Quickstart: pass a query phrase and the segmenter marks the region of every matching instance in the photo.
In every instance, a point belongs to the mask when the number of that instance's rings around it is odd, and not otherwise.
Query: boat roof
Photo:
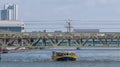
[[[76,52],[70,51],[54,51],[52,52],[59,53],[74,53]]]

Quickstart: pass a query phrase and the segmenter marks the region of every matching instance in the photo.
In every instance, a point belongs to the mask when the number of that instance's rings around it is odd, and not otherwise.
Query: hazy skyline
[[[19,20],[64,20],[69,18],[72,19],[119,19],[120,17],[120,7],[119,9],[120,3],[119,5],[120,1],[120,0],[0,0],[0,9],[4,8],[3,7],[3,4],[10,3],[10,4],[15,3],[17,3],[19,6]]]
[[[52,20],[67,20],[68,18],[72,20],[91,20],[116,20],[120,21],[119,19],[120,17],[120,7],[119,9],[120,4],[120,0],[0,0],[0,9],[3,9],[3,5],[7,3],[11,4],[15,3],[18,4],[18,8],[19,14],[18,16],[19,20],[24,21],[36,21],[43,20],[47,20],[50,22],[41,22],[37,24],[35,23],[30,26],[25,26],[31,30],[32,29],[39,31],[44,30],[46,30],[45,29],[49,31],[60,30],[66,30],[65,27],[66,21],[57,21],[59,22],[53,21],[49,21]],[[112,32],[110,31],[119,32],[120,30],[120,26],[119,28],[120,23],[118,22],[90,22],[88,25],[88,22],[77,21],[72,21],[73,28],[76,29],[100,29],[100,31],[107,32],[105,31]],[[55,25],[54,23],[56,23],[56,27]]]

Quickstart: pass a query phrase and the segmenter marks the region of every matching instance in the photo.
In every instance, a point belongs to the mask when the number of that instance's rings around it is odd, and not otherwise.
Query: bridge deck
[[[83,46],[87,47],[91,46],[94,47],[92,46],[97,47],[119,47],[120,45],[120,33],[116,32],[110,32],[94,33],[77,33],[71,32],[73,33],[61,32],[57,33],[53,32],[26,32],[22,33],[12,32],[3,32],[1,33],[0,34],[0,44],[2,47],[13,46],[36,46],[34,47],[38,46],[37,47],[43,46],[48,47],[46,46],[58,47],[62,46],[63,48],[63,46],[68,47],[68,46],[75,47],[85,47]]]

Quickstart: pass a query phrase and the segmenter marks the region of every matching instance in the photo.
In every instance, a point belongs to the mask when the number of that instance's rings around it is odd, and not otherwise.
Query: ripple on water
[[[78,56],[77,61],[120,61],[120,51],[118,50],[111,50],[113,49],[109,50],[90,50],[92,49],[88,50],[82,49],[84,50],[72,50],[70,51],[75,51],[77,55]],[[33,62],[48,61],[52,61],[51,57],[52,53],[53,50],[54,52],[54,49],[50,49],[48,50],[34,51],[30,52],[16,53],[14,53],[2,54],[2,61],[18,61],[29,62]]]

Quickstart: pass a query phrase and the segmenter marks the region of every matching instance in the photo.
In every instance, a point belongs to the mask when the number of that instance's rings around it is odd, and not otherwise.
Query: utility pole
[[[70,34],[72,26],[71,25],[71,20],[69,19],[65,22],[67,23],[66,28],[68,33],[69,32]]]

